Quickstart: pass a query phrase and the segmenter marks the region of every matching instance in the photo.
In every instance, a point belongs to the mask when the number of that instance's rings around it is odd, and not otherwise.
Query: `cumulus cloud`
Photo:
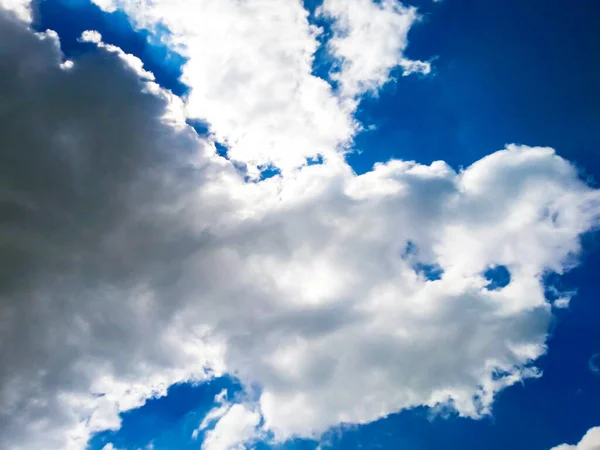
[[[354,96],[366,91],[375,92],[389,80],[390,71],[400,65],[406,75],[416,72],[427,74],[431,70],[429,62],[413,61],[404,57],[403,53],[407,45],[407,36],[411,27],[418,18],[416,7],[406,7],[395,0],[384,0],[380,2],[374,2],[370,0],[325,0],[318,10],[319,15],[333,19],[333,27],[334,35],[327,44],[332,54],[339,59],[341,68],[333,76],[340,84],[344,95]]]
[[[355,101],[344,101],[332,95],[329,84],[311,74],[319,30],[309,24],[307,12],[298,0],[266,0],[247,2],[232,0],[202,0],[194,2],[165,0],[153,1],[123,0],[108,2],[104,0],[98,5],[110,9],[118,6],[127,12],[138,26],[151,29],[158,23],[164,24],[171,33],[163,39],[190,59],[183,67],[183,80],[191,90],[186,102],[187,114],[192,118],[206,120],[218,140],[228,145],[230,158],[247,165],[251,175],[257,175],[261,166],[275,165],[285,171],[304,165],[307,159],[321,155],[329,159],[339,159],[338,145],[347,145],[357,126],[351,116]]]
[[[118,410],[139,406],[145,397],[168,386],[190,362],[197,377],[203,376],[199,359],[186,356],[190,349],[164,339],[157,348],[152,337],[170,317],[170,308],[158,308],[151,285],[162,283],[161,278],[168,277],[170,259],[184,257],[191,249],[186,237],[172,220],[178,198],[195,184],[203,169],[189,170],[192,164],[183,162],[204,151],[195,134],[172,121],[168,114],[171,98],[149,83],[141,83],[137,73],[116,56],[102,50],[83,57],[69,69],[62,68],[57,38],[51,33],[37,35],[2,12],[0,19],[1,124],[3,143],[0,154],[2,178],[1,277],[0,351],[3,359],[0,369],[0,448],[84,448],[89,430],[119,427]],[[171,371],[153,370],[155,356],[158,360],[180,359]],[[128,378],[117,378],[123,364],[134,369]]]
[[[117,449],[116,449],[112,443],[109,443],[105,445],[102,449],[103,450],[119,450]]]
[[[192,439],[198,439],[201,433],[203,433],[202,450],[231,450],[248,448],[251,443],[267,437],[262,425],[261,414],[256,405],[249,402],[245,403],[231,403],[226,400],[227,390],[222,391],[214,397],[214,406],[206,415],[199,426],[192,434]]]
[[[575,445],[563,444],[553,448],[552,450],[600,450],[600,427],[595,427],[588,430],[579,443]]]
[[[21,20],[26,22],[30,22],[32,18],[31,0],[0,0],[0,8],[1,8],[12,13]]]
[[[277,439],[316,435],[341,422],[363,423],[416,405],[450,405],[464,416],[478,417],[489,412],[496,392],[516,382],[540,375],[533,363],[544,352],[551,309],[541,280],[546,271],[562,272],[576,265],[580,235],[598,225],[600,194],[580,180],[576,168],[549,148],[511,145],[458,172],[439,160],[428,166],[394,159],[358,177],[344,161],[340,145],[352,136],[352,115],[323,81],[306,74],[314,49],[313,33],[302,10],[293,2],[220,2],[202,4],[214,23],[221,16],[233,44],[224,42],[216,75],[199,75],[192,87],[207,102],[205,113],[217,133],[235,142],[236,123],[252,138],[244,144],[250,149],[265,136],[273,136],[249,162],[273,162],[296,169],[260,182],[247,182],[232,163],[218,156],[212,143],[199,138],[183,119],[204,106],[190,98],[186,104],[141,75],[139,63],[102,43],[100,35],[84,34],[99,47],[64,67],[55,33],[35,34],[25,24],[0,12],[0,127],[4,141],[0,151],[0,265],[0,448],[84,449],[91,432],[120,427],[119,413],[141,405],[150,396],[163,394],[172,383],[228,372],[262,387],[259,401],[220,406],[205,427],[207,449],[235,446],[267,430]],[[190,66],[202,71],[201,35],[184,16],[183,3],[137,10],[125,0],[122,5],[141,23],[150,24],[162,13],[166,24],[175,28],[171,45],[189,38]],[[285,98],[294,115],[267,108],[288,74],[301,89],[317,89],[319,101],[306,110],[302,95]],[[483,271],[498,264],[507,267],[511,276],[508,286],[489,291]],[[239,58],[256,46],[266,79],[251,67],[238,79]],[[311,108],[343,132],[325,137],[320,118],[314,130],[301,119]],[[297,161],[323,149],[331,155],[324,164],[296,167]],[[266,8],[269,26],[290,28],[277,39],[260,20],[259,8]],[[436,267],[440,279],[430,279],[421,267]],[[303,135],[305,148],[291,139],[295,132]],[[204,44],[210,62],[217,54]],[[230,69],[232,92],[225,92]]]
[[[370,0],[326,1],[318,12],[334,22],[335,35],[329,42],[330,51],[341,63],[341,71],[335,76],[344,88],[338,93],[333,93],[330,84],[312,74],[314,54],[319,44],[317,37],[323,31],[308,22],[308,13],[299,0],[268,0],[249,2],[230,0],[201,0],[196,2],[164,0],[102,0],[95,3],[108,10],[119,7],[128,13],[137,26],[151,29],[159,23],[166,25],[170,33],[164,40],[190,59],[183,67],[183,80],[191,89],[185,105],[189,117],[207,121],[217,139],[229,146],[229,157],[246,165],[250,175],[257,176],[261,168],[273,165],[286,172],[306,164],[306,160],[318,157],[339,160],[360,125],[352,117],[357,105],[357,96],[367,91],[375,91],[387,81],[390,70],[399,64],[408,72],[429,72],[429,64],[407,59],[403,56],[408,30],[418,17],[414,8],[407,8],[394,0],[375,3]]]
[[[214,406],[205,416],[198,428],[193,431],[192,438],[197,439],[200,433],[204,431],[211,426],[218,420],[224,416],[231,406],[226,400],[227,390],[223,390],[223,391],[215,396],[213,402]]]
[[[153,81],[155,80],[154,74],[144,69],[142,61],[134,55],[128,54],[124,52],[118,47],[113,45],[107,44],[102,41],[102,36],[98,31],[92,30],[85,30],[79,39],[80,42],[94,43],[100,48],[104,49],[109,52],[114,53],[128,65],[132,69],[133,69],[142,80]]]
[[[261,419],[260,412],[250,408],[246,405],[242,404],[235,404],[227,407],[213,428],[207,432],[202,444],[202,450],[224,450],[245,449],[250,442],[260,437],[258,429]]]

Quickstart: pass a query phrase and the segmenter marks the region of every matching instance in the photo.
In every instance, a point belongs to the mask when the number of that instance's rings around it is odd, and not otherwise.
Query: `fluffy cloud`
[[[385,0],[376,3],[370,0],[325,0],[318,10],[320,15],[333,19],[334,36],[328,41],[328,46],[332,54],[339,59],[341,67],[334,77],[340,84],[344,95],[353,96],[368,91],[375,92],[388,81],[390,71],[400,65],[406,75],[414,72],[430,73],[430,63],[409,60],[402,55],[407,45],[407,35],[412,25],[419,18],[415,8],[404,6],[395,0]]]
[[[258,429],[261,420],[261,416],[259,412],[243,404],[227,405],[224,410],[222,406],[217,408],[219,417],[215,426],[207,432],[203,441],[202,446],[202,450],[224,450],[245,449],[247,444],[251,441],[257,439],[260,435]]]
[[[261,424],[261,414],[257,407],[248,402],[232,404],[225,399],[228,391],[224,390],[214,397],[214,407],[206,415],[200,425],[192,434],[192,439],[198,439],[201,433],[203,434],[202,450],[220,450],[245,449],[252,441],[256,441],[266,436]]]
[[[0,8],[11,12],[17,16],[21,20],[27,22],[31,21],[32,16],[31,5],[31,0],[0,0]]]
[[[102,450],[119,450],[117,449],[116,449],[112,443],[109,443],[105,445]]]
[[[208,121],[215,136],[230,147],[228,156],[247,166],[250,173],[256,175],[259,167],[274,164],[286,172],[305,163],[307,159],[321,155],[329,159],[339,159],[338,146],[348,144],[357,126],[351,116],[354,106],[354,100],[345,101],[333,96],[329,84],[311,74],[313,58],[318,42],[316,37],[320,30],[309,24],[307,13],[299,0],[268,0],[241,2],[236,0],[164,1],[129,0],[103,1],[98,4],[107,9],[119,6],[129,13],[138,26],[152,29],[158,23],[164,24],[171,33],[163,39],[190,59],[184,67],[182,80],[192,88],[186,103],[189,117]]]
[[[271,226],[268,240],[278,247],[267,254],[258,252],[254,244],[248,270],[258,266],[267,270],[280,297],[281,318],[265,309],[268,326],[254,314],[225,332],[237,345],[228,348],[228,357],[234,359],[241,375],[262,381],[265,387],[261,402],[267,425],[282,436],[315,430],[340,422],[366,422],[399,409],[424,404],[432,406],[451,400],[461,414],[476,417],[488,411],[495,391],[538,372],[527,366],[543,352],[551,306],[545,302],[541,277],[546,269],[562,271],[579,248],[577,234],[591,226],[597,214],[598,193],[589,190],[577,180],[575,169],[547,148],[512,147],[483,159],[459,174],[440,162],[427,166],[397,161],[377,166],[371,174],[331,178],[326,189],[304,200],[296,194],[288,196],[293,206],[282,205],[286,214],[261,220],[261,228],[274,220],[283,230]],[[512,282],[502,290],[488,291],[481,272],[496,263],[509,267]],[[444,272],[440,280],[430,281],[414,270],[420,264],[439,265]],[[418,251],[402,258],[409,241]]]
[[[83,448],[90,430],[119,427],[118,411],[136,406],[154,392],[160,392],[193,366],[194,375],[202,377],[201,361],[186,354],[200,350],[190,340],[184,348],[174,338],[155,340],[174,310],[161,307],[152,294],[168,275],[169,260],[181,258],[191,251],[186,236],[173,220],[178,205],[174,202],[209,174],[187,162],[204,149],[193,132],[172,121],[169,96],[150,83],[141,83],[137,73],[118,56],[103,50],[83,57],[69,68],[63,66],[55,34],[35,35],[22,24],[2,12],[0,54],[0,123],[3,139],[0,155],[2,217],[0,256],[2,266],[0,330],[0,448]]]
[[[552,450],[600,450],[600,427],[597,427],[589,429],[578,444],[574,445],[563,444],[553,448]]]
[[[324,139],[320,128],[304,129],[307,149],[289,140],[291,159],[287,161],[285,141],[263,147],[267,159],[289,168],[321,146],[332,156],[321,165],[303,166],[261,182],[247,182],[231,162],[217,156],[212,143],[201,140],[183,120],[195,108],[193,94],[186,105],[142,75],[138,60],[102,43],[100,36],[87,32],[82,38],[97,43],[98,49],[65,66],[54,33],[36,34],[11,16],[0,12],[0,127],[4,141],[0,151],[1,206],[0,249],[0,448],[83,449],[91,432],[120,427],[119,412],[141,405],[150,396],[163,394],[171,383],[229,372],[262,388],[258,403],[228,406],[213,415],[217,420],[204,445],[234,445],[252,437],[259,425],[279,438],[315,435],[341,422],[367,422],[412,405],[451,405],[463,416],[478,417],[489,412],[495,392],[528,377],[539,376],[534,360],[544,352],[551,307],[544,297],[542,277],[547,270],[562,272],[576,264],[580,234],[598,225],[600,194],[580,180],[575,168],[549,148],[510,146],[458,172],[439,161],[428,166],[393,160],[357,177],[344,161],[339,146],[352,135],[351,115],[323,82],[306,75],[314,47],[304,11],[287,2],[206,2],[207,16],[227,22],[243,12],[259,17],[258,8],[266,7],[272,25],[284,21],[289,33],[276,38],[259,22],[248,30],[243,20],[224,27],[235,44],[223,43],[224,62],[206,87],[200,82],[192,88],[219,106],[210,117],[216,133],[235,141],[235,124],[262,131],[253,137],[295,135],[288,118],[307,114],[301,96],[286,105],[298,114],[282,114],[271,130],[258,112],[277,96],[277,84],[289,74],[297,82],[322,86],[315,109],[343,132]],[[231,92],[226,92],[226,72],[238,69],[238,58],[255,47],[278,63],[262,67],[273,92],[252,90],[260,70],[231,80]],[[508,267],[512,281],[503,289],[489,290],[483,272],[496,264]],[[187,33],[174,34],[170,39],[191,39],[190,56],[202,46],[191,24]],[[175,3],[171,19],[164,9],[165,22],[173,27],[184,10]],[[428,280],[423,267],[436,267],[442,277]],[[161,9],[147,9],[148,18],[135,16],[150,23]],[[195,55],[189,63],[200,70],[202,59]],[[224,442],[233,429],[238,439]],[[230,16],[225,7],[242,8]]]
[[[171,33],[163,39],[190,59],[183,69],[183,81],[192,89],[185,103],[189,117],[208,121],[216,138],[229,146],[229,157],[246,165],[250,175],[257,175],[260,167],[274,165],[286,172],[305,164],[307,159],[323,156],[327,160],[338,160],[359,126],[352,117],[357,105],[357,96],[367,91],[374,91],[387,81],[390,70],[401,64],[407,72],[428,72],[429,64],[407,60],[403,55],[408,31],[417,18],[415,8],[406,8],[394,0],[389,0],[376,4],[370,0],[326,1],[318,13],[333,20],[335,35],[328,44],[333,55],[340,60],[341,70],[336,76],[344,89],[334,94],[329,84],[311,73],[314,54],[319,44],[317,37],[323,31],[309,23],[308,14],[299,0],[267,0],[248,2],[232,0],[199,0],[194,2],[166,0],[103,0],[95,2],[109,10],[119,7],[126,11],[138,26],[151,29],[158,23],[164,24]]]

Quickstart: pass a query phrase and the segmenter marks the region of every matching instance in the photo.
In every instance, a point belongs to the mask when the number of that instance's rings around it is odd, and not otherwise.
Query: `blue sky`
[[[354,117],[367,128],[357,134],[347,160],[356,174],[368,173],[376,163],[398,158],[426,164],[442,159],[458,170],[511,143],[554,147],[559,155],[573,162],[590,185],[597,188],[600,177],[600,35],[600,4],[596,1],[521,0],[489,1],[464,0],[414,1],[407,3],[417,7],[423,18],[410,29],[405,57],[431,62],[431,73],[403,76],[401,67],[392,70],[389,81],[376,93],[364,93]],[[546,353],[535,362],[544,375],[512,385],[496,395],[490,415],[477,420],[460,416],[449,408],[437,411],[420,405],[365,424],[334,427],[318,440],[294,438],[278,444],[259,441],[256,448],[313,449],[317,448],[348,449],[462,450],[499,449],[548,450],[563,443],[576,444],[590,428],[600,425],[600,376],[593,368],[594,355],[600,353],[600,301],[598,297],[597,270],[600,265],[600,240],[596,231],[582,234],[581,265],[563,275],[548,273],[545,279],[548,299],[555,299],[554,289],[577,292],[566,309],[553,309]],[[95,45],[77,41],[84,30],[97,30],[104,41],[138,57],[160,86],[184,98],[190,90],[181,79],[183,65],[189,59],[167,45],[170,30],[162,24],[153,32],[137,29],[124,12],[107,13],[87,0],[40,0],[33,26],[38,30],[56,30],[66,59],[78,59],[81,55],[98,51]],[[215,404],[215,396],[225,388],[228,392],[226,402],[242,402],[251,396],[238,379],[227,375],[203,383],[171,385],[164,397],[149,399],[143,406],[121,413],[122,424],[118,430],[96,432],[87,445],[89,450],[101,450],[110,442],[118,449],[133,450],[152,444],[154,450],[200,449],[204,434],[193,440],[192,433]],[[313,69],[316,74],[327,78],[332,58],[326,51],[319,51]],[[510,275],[503,268],[486,274],[494,289],[509,285]],[[325,27],[325,37],[331,36],[330,22],[313,15],[318,1],[305,1],[313,23]],[[418,263],[429,280],[438,279],[436,266]],[[208,137],[207,127],[195,119],[198,131]],[[357,400],[367,392],[351,392]],[[262,178],[280,173],[270,169]],[[226,154],[217,139],[221,156]]]

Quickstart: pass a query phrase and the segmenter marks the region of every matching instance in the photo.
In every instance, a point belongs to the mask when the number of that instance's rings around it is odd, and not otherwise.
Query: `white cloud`
[[[549,293],[555,297],[553,303],[553,307],[559,309],[564,309],[569,308],[570,303],[571,299],[577,295],[577,290],[566,291],[562,291],[553,286],[547,286],[546,288]]]
[[[137,74],[104,48],[77,61],[69,70],[63,69],[55,33],[35,34],[0,13],[0,98],[0,126],[2,130],[2,218],[0,260],[2,265],[0,331],[0,447],[9,449],[32,448],[63,449],[84,448],[90,432],[119,426],[118,412],[138,406],[151,395],[163,393],[172,382],[191,377],[203,378],[202,368],[208,353],[199,354],[203,345],[192,338],[182,347],[174,331],[165,334],[158,322],[166,321],[148,284],[158,282],[160,260],[149,261],[139,252],[144,248],[159,252],[159,241],[179,242],[177,226],[165,228],[169,210],[191,180],[181,161],[205,150],[198,138],[168,115],[172,98],[151,84],[140,82]]]
[[[418,17],[415,7],[406,7],[396,0],[385,0],[376,3],[371,0],[325,0],[319,10],[319,14],[334,19],[333,27],[334,35],[327,43],[332,54],[341,60],[341,67],[339,73],[333,75],[338,80],[345,95],[354,96],[367,91],[375,92],[389,80],[390,71],[400,65],[406,74],[417,72],[426,74],[430,72],[430,63],[409,60],[402,55],[407,45],[407,34]]]
[[[553,306],[556,308],[561,309],[568,308],[570,303],[571,297],[560,297],[553,302]]]
[[[109,443],[105,445],[102,449],[103,450],[119,450],[117,449],[116,449],[112,443]]]
[[[93,43],[109,52],[117,54],[126,64],[128,66],[135,71],[135,72],[142,80],[153,81],[155,80],[154,74],[144,69],[142,61],[138,57],[124,52],[118,47],[113,45],[107,44],[102,41],[102,36],[97,30],[85,30],[79,39],[80,42],[84,42]]]
[[[544,351],[552,307],[544,297],[542,276],[546,270],[564,271],[576,264],[580,234],[598,225],[600,193],[579,180],[576,168],[547,148],[508,146],[458,173],[440,161],[429,166],[393,160],[357,177],[340,156],[257,183],[246,183],[236,169],[184,124],[183,103],[150,81],[143,81],[122,54],[102,45],[64,70],[55,34],[38,35],[0,14],[0,128],[4,140],[0,152],[0,224],[0,352],[0,448],[83,449],[91,432],[120,427],[119,412],[140,406],[150,396],[163,395],[173,382],[210,377],[204,370],[235,373],[244,383],[260,383],[263,392],[257,404],[228,405],[212,414],[217,423],[204,444],[229,449],[255,437],[261,422],[279,438],[315,435],[341,422],[367,422],[404,408],[450,402],[464,416],[477,417],[489,411],[496,391],[539,373],[532,364]],[[293,2],[203,3],[215,34],[220,23],[232,41],[205,55],[213,65],[220,53],[226,63],[257,47],[260,64],[275,91],[287,73],[300,83],[319,83],[306,75],[313,43],[304,13]],[[233,95],[226,97],[223,66],[216,65],[217,75],[193,88],[220,106],[206,110],[227,136],[238,121],[263,136],[295,136],[286,118],[273,132],[260,117],[266,88],[245,98],[235,90],[259,81],[257,70],[232,82]],[[318,98],[335,100],[313,105],[326,121],[347,131],[351,116],[321,83]],[[201,47],[192,25],[184,20],[182,4],[163,11],[149,8],[148,24],[162,11],[168,25],[179,17],[187,28],[172,39],[190,39],[195,53]],[[306,137],[306,149],[291,149],[304,157],[320,145],[339,156],[335,146],[352,134],[344,132],[325,139],[318,127]],[[498,263],[512,273],[509,286],[488,292],[482,271]],[[429,281],[414,268],[419,264],[437,264],[445,271],[438,281]],[[266,7],[274,30],[288,30],[273,42],[258,8]],[[307,113],[301,95],[288,103],[295,117]],[[265,147],[266,157],[276,161],[287,147]],[[198,71],[203,61],[193,56]]]
[[[192,434],[192,439],[197,439],[202,431],[204,434],[201,449],[206,450],[228,450],[245,449],[253,442],[267,437],[261,426],[261,414],[256,404],[244,403],[231,403],[226,400],[227,391],[224,390],[214,398],[215,407],[208,412],[199,426]]]
[[[127,11],[139,26],[151,28],[160,22],[167,26],[172,35],[165,37],[168,43],[190,59],[183,69],[183,81],[192,88],[186,103],[188,116],[208,121],[217,138],[230,146],[230,157],[247,164],[251,173],[257,173],[256,166],[274,164],[286,171],[305,164],[306,159],[322,154],[325,158],[339,158],[338,146],[347,144],[355,132],[356,124],[351,116],[355,102],[345,102],[332,95],[330,86],[323,80],[311,75],[313,55],[317,47],[317,29],[309,25],[307,13],[298,0],[266,0],[247,2],[232,0],[200,0],[195,2],[166,0],[152,1],[123,0],[112,2]],[[99,5],[107,7],[106,1]]]
[[[600,450],[600,427],[597,427],[589,429],[578,444],[574,445],[563,444],[553,448],[552,450]]]
[[[31,4],[31,0],[0,0],[0,9],[4,9],[11,12],[19,19],[25,22],[31,22],[32,17]]]
[[[80,41],[87,42],[100,43],[102,40],[102,36],[98,31],[92,30],[85,30],[82,34],[80,40]]]
[[[328,83],[312,74],[312,66],[321,30],[309,24],[308,14],[299,0],[266,0],[247,2],[232,0],[201,0],[195,1],[151,0],[102,0],[98,6],[111,10],[117,6],[125,10],[140,27],[151,28],[160,22],[166,26],[172,34],[163,39],[190,59],[183,69],[183,81],[192,88],[186,103],[188,116],[208,121],[217,138],[229,145],[229,157],[248,165],[250,175],[258,175],[258,166],[274,165],[286,172],[305,164],[307,159],[321,155],[327,159],[339,160],[358,128],[352,116],[357,104],[356,96],[367,90],[375,91],[387,81],[389,70],[400,64],[406,72],[429,72],[428,64],[408,60],[403,56],[408,30],[417,17],[415,10],[389,0],[377,6],[369,0],[355,0],[351,2],[327,1],[320,11],[336,20],[336,35],[329,43],[334,55],[342,59],[343,69],[339,77],[345,89],[338,95],[333,93]]]
[[[218,421],[214,428],[207,433],[202,445],[202,450],[229,450],[246,449],[245,444],[258,438],[261,435],[257,429],[260,423],[261,417],[258,411],[250,409],[245,405],[241,404],[233,404],[227,411]]]
[[[222,392],[216,395],[213,402],[216,406],[207,413],[203,420],[197,429],[194,430],[192,436],[193,439],[198,439],[199,433],[205,430],[210,426],[223,417],[229,410],[231,406],[226,400],[227,389],[222,391]]]

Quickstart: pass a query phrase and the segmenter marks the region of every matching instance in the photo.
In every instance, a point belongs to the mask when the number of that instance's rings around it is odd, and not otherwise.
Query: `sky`
[[[353,0],[0,0],[0,380],[0,449],[13,450],[447,449],[600,450],[600,303],[597,292],[597,269],[600,265],[600,31],[600,5],[597,1]]]

